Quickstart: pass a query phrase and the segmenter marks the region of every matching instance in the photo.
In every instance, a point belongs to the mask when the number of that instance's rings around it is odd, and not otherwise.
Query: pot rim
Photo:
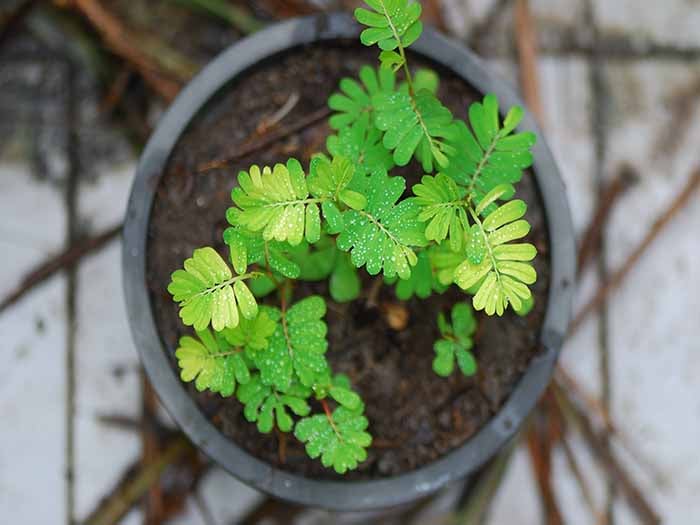
[[[220,432],[202,413],[169,362],[166,348],[156,328],[146,281],[146,251],[151,208],[160,178],[173,148],[189,123],[209,99],[234,78],[261,60],[301,45],[357,37],[360,29],[349,14],[334,13],[314,15],[278,23],[233,44],[210,63],[186,86],[161,119],[140,158],[128,203],[123,235],[123,283],[127,310],[133,339],[148,375],[164,406],[193,443],[239,480],[270,495],[299,504],[341,511],[360,511],[396,506],[426,496],[453,481],[474,473],[512,438],[549,383],[571,316],[575,267],[575,250],[573,228],[563,183],[553,157],[533,116],[526,110],[522,126],[536,132],[539,139],[534,149],[534,174],[543,200],[550,243],[551,270],[548,303],[540,339],[542,351],[532,359],[527,370],[497,414],[461,446],[437,460],[418,469],[390,478],[365,481],[316,480],[281,470],[249,454]],[[420,39],[411,47],[412,51],[451,70],[482,93],[494,92],[505,107],[523,103],[506,83],[490,72],[480,59],[460,44],[427,27]]]

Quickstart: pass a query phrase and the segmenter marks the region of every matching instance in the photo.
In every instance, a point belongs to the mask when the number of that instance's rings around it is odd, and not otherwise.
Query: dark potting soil
[[[498,411],[539,349],[538,342],[546,305],[549,276],[549,251],[542,203],[531,173],[525,173],[517,194],[529,204],[527,218],[533,227],[528,239],[540,250],[535,265],[539,278],[533,289],[536,307],[524,319],[509,312],[501,318],[480,315],[474,349],[479,373],[468,379],[457,370],[445,380],[432,372],[433,343],[437,337],[436,312],[447,312],[455,302],[470,299],[454,286],[447,293],[424,300],[413,299],[402,305],[389,286],[380,288],[377,307],[367,307],[367,293],[373,281],[364,271],[364,295],[350,304],[335,304],[328,298],[328,359],[334,371],[346,373],[363,399],[374,440],[366,462],[343,479],[369,479],[396,475],[432,462],[463,444]],[[361,65],[376,63],[376,53],[350,43],[299,48],[259,65],[228,86],[203,109],[177,143],[160,183],[150,222],[147,273],[155,317],[163,341],[173,353],[179,337],[191,331],[181,324],[176,307],[166,289],[171,275],[198,246],[211,245],[227,254],[221,238],[237,172],[253,164],[272,165],[294,155],[306,166],[312,153],[322,150],[330,130],[324,120],[221,169],[198,173],[199,165],[227,156],[256,138],[256,127],[282,107],[294,93],[300,98],[280,125],[287,126],[323,107],[343,76],[355,77]],[[339,477],[304,454],[303,446],[290,433],[282,438],[274,432],[264,435],[243,418],[241,405],[234,397],[226,399],[209,393],[199,393],[189,384],[189,391],[212,421],[232,440],[253,455],[283,469],[319,479]],[[440,99],[458,116],[464,119],[468,105],[482,96],[451,73],[414,57],[412,65],[432,67],[441,74]],[[311,294],[328,295],[326,283],[298,283],[294,301]],[[402,170],[410,187],[423,174],[416,164]],[[392,328],[391,317],[408,313],[408,322],[403,329]]]

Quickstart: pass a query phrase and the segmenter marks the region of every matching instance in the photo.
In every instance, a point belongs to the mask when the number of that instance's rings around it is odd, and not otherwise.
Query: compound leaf
[[[469,109],[469,119],[472,130],[462,121],[455,121],[448,140],[454,153],[448,166],[443,167],[442,171],[461,184],[467,186],[470,197],[477,205],[490,192],[500,185],[511,185],[521,180],[523,170],[531,166],[533,161],[531,150],[536,140],[535,134],[530,132],[511,134],[524,114],[522,108],[515,106],[509,112],[502,127],[499,121],[498,102],[494,94],[487,94],[481,102],[473,103]]]
[[[183,381],[187,382],[194,381],[196,389],[200,391],[208,389],[225,397],[231,396],[235,391],[237,382],[241,384],[247,383],[250,378],[248,364],[243,357],[241,348],[234,348],[230,345],[218,334],[213,335],[209,330],[196,331],[198,338],[187,336],[180,338],[178,347],[175,354],[181,371],[180,376]]]
[[[360,70],[359,77],[361,83],[349,78],[343,78],[340,82],[341,93],[334,93],[328,100],[329,107],[337,113],[330,117],[329,122],[331,128],[339,130],[350,126],[363,117],[371,114],[373,110],[371,98],[378,93],[390,93],[394,91],[395,85],[395,73],[390,69],[380,67],[378,71],[368,66],[363,66]]]
[[[392,51],[398,47],[405,48],[417,40],[422,32],[422,23],[419,19],[422,11],[419,3],[406,0],[364,0],[370,9],[357,8],[354,13],[357,21],[368,27],[361,32],[360,39],[363,44],[369,46],[376,44],[384,51]]]
[[[339,405],[330,415],[320,414],[304,418],[297,423],[294,434],[298,439],[306,444],[305,448],[309,456],[314,459],[320,456],[322,464],[326,467],[332,467],[337,473],[342,474],[357,467],[358,464],[367,458],[366,448],[371,445],[372,437],[365,431],[368,425],[368,420],[362,414]]]
[[[531,297],[531,293],[527,285],[534,283],[536,279],[536,271],[530,262],[536,255],[536,248],[530,243],[506,244],[512,241],[525,237],[530,231],[530,225],[522,218],[526,211],[526,204],[520,200],[513,200],[497,208],[486,216],[483,222],[478,222],[478,231],[473,235],[481,235],[487,254],[478,265],[468,258],[455,269],[454,274],[455,282],[463,289],[476,288],[472,306],[477,310],[483,310],[489,315],[501,315],[510,303],[516,311],[521,310],[523,303]]]
[[[443,139],[451,137],[453,132],[453,118],[451,113],[429,90],[421,90],[412,98],[408,92],[398,91],[391,93],[381,93],[372,97],[372,103],[376,110],[375,123],[376,127],[385,132],[383,138],[383,145],[393,152],[394,162],[400,166],[406,165],[415,154],[420,158],[423,169],[427,172],[433,172],[433,159],[441,166],[449,165],[448,156],[452,154],[452,148]]]
[[[464,199],[465,193],[464,189],[458,186],[455,181],[446,175],[439,173],[436,177],[428,176],[422,177],[421,183],[413,186],[414,200],[422,208],[418,218],[422,221],[427,221],[425,233],[426,239],[440,242],[449,237],[449,243],[452,251],[459,251],[463,246],[469,225],[465,208],[467,203]]]
[[[238,176],[239,186],[232,190],[231,196],[236,207],[232,207],[227,210],[227,218],[230,224],[243,226],[254,232],[262,231],[262,237],[266,240],[286,241],[293,245],[299,244],[305,237],[313,242],[317,238],[320,231],[320,221],[317,208],[313,212],[313,207],[317,206],[309,196],[306,178],[299,162],[292,158],[287,161],[286,165],[276,164],[273,168],[265,167],[261,170],[256,164],[250,168],[249,172],[241,171]],[[306,207],[312,207],[311,212]]]
[[[308,183],[309,190],[313,196],[318,198],[341,203],[353,209],[361,210],[366,206],[366,200],[363,195],[347,188],[355,173],[355,167],[351,160],[341,156],[335,156],[331,162],[325,155],[316,155],[311,162]],[[310,242],[318,241],[318,234],[315,240]]]
[[[404,279],[410,277],[410,267],[416,264],[417,259],[412,247],[426,245],[423,229],[418,219],[419,207],[414,201],[405,200],[395,204],[405,189],[405,180],[401,177],[390,177],[383,171],[377,171],[365,179],[363,193],[367,198],[367,206],[364,211],[348,210],[344,215],[345,230],[337,237],[337,247],[344,251],[350,251],[352,263],[358,268],[365,265],[369,275],[375,275],[383,270],[385,276],[391,277],[397,274]]]
[[[274,386],[277,390],[286,391],[296,378],[303,386],[310,387],[329,369],[324,355],[328,345],[326,340],[327,326],[322,319],[326,311],[325,301],[319,296],[310,296],[298,302],[284,312],[276,308],[270,308],[269,315],[278,321],[267,351],[256,353],[255,363],[261,373],[261,380],[265,384]]]
[[[267,433],[271,431],[275,424],[282,432],[290,432],[294,426],[294,422],[287,409],[297,416],[307,416],[310,412],[310,407],[306,400],[312,392],[308,389],[297,384],[290,385],[285,391],[279,391],[270,386],[263,383],[259,375],[254,375],[249,382],[238,389],[237,397],[244,405],[244,417],[251,422],[257,422],[257,427],[260,432]]]
[[[253,276],[253,273],[234,276],[225,261],[212,247],[195,249],[191,258],[185,260],[183,269],[176,270],[172,275],[168,290],[173,295],[173,299],[180,304],[180,316],[185,325],[192,326],[197,330],[203,330],[211,324],[214,330],[219,331],[227,327],[232,328],[238,325],[241,315],[249,320],[257,316],[257,305],[253,296],[243,281]]]
[[[464,375],[469,376],[475,374],[477,365],[473,355],[470,351],[473,345],[472,337],[476,327],[476,323],[471,306],[465,303],[458,303],[453,308],[451,314],[451,322],[447,321],[441,311],[438,317],[438,324],[442,337],[434,343],[434,349],[436,356],[433,362],[433,370],[439,375],[445,377],[450,375],[454,369],[455,360]]]
[[[338,134],[329,136],[326,145],[330,154],[337,156],[343,156],[351,160],[355,166],[356,171],[362,175],[366,175],[377,169],[389,170],[394,167],[393,157],[391,152],[385,148],[382,142],[382,132],[371,124],[369,114],[365,113],[350,125],[339,130]]]

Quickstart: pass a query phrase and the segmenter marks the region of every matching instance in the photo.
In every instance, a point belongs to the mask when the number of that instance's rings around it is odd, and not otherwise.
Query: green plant
[[[339,302],[355,300],[361,293],[360,267],[371,275],[381,274],[400,299],[425,298],[454,284],[473,296],[472,301],[455,305],[448,320],[442,312],[436,318],[441,337],[435,342],[433,368],[441,377],[453,373],[456,362],[462,374],[473,375],[478,364],[471,352],[476,323],[473,310],[502,315],[508,306],[524,315],[533,304],[529,286],[537,279],[531,262],[537,253],[532,243],[514,242],[526,237],[531,228],[524,218],[527,204],[513,196],[523,170],[532,164],[533,132],[515,132],[524,111],[514,106],[501,121],[496,97],[490,94],[468,108],[468,123],[457,118],[438,100],[438,76],[429,70],[411,71],[405,49],[421,35],[420,4],[405,0],[365,0],[369,9],[357,8],[355,18],[365,26],[360,39],[366,45],[379,45],[381,68],[362,67],[358,81],[347,78],[340,81],[340,91],[330,97],[332,135],[327,138],[327,154],[315,154],[306,170],[295,158],[271,167],[252,166],[238,175],[227,217],[230,226],[223,235],[231,265],[212,247],[199,248],[173,275],[169,290],[178,304],[183,323],[194,328],[198,337],[182,337],[176,353],[183,381],[194,381],[195,388],[235,397],[244,405],[244,416],[265,434],[274,428],[291,433],[304,444],[309,455],[342,474],[364,460],[371,441],[363,403],[346,376],[333,375],[326,359],[326,301],[318,295],[294,301],[293,287],[296,280],[328,280],[330,297]],[[406,165],[415,158],[425,174],[406,197],[406,179],[388,173],[396,166]],[[277,291],[277,301],[257,302]]]

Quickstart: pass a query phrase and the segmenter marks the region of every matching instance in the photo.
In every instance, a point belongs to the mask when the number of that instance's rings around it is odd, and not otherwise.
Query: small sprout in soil
[[[525,202],[514,198],[516,184],[533,161],[534,133],[515,131],[523,116],[522,107],[512,107],[501,121],[497,98],[491,93],[465,111],[466,121],[457,117],[438,100],[439,78],[432,70],[412,71],[404,50],[422,34],[420,3],[403,0],[366,0],[368,8],[357,8],[355,18],[366,27],[361,34],[362,44],[380,47],[380,68],[362,67],[357,80],[345,77],[327,103],[334,112],[328,123],[335,133],[326,139],[327,154],[317,153],[306,168],[295,158],[271,167],[254,165],[238,174],[223,238],[231,265],[213,247],[198,248],[173,275],[168,290],[179,305],[182,322],[196,331],[196,337],[182,337],[176,355],[183,380],[226,397],[235,396],[244,406],[244,417],[265,434],[275,429],[291,433],[305,445],[308,455],[342,475],[366,459],[372,440],[363,402],[344,375],[333,375],[325,355],[327,350],[326,300],[320,296],[294,298],[294,281],[329,281],[329,296],[336,302],[351,302],[363,294],[359,268],[393,286],[397,300],[424,299],[455,284],[473,299],[453,306],[449,320],[440,312],[433,370],[440,376],[450,376],[456,364],[467,377],[476,373],[477,361],[471,352],[476,325],[474,310],[501,316],[509,307],[524,316],[533,305],[529,287],[537,277],[531,262],[537,254],[533,244],[519,241],[529,234]],[[420,182],[407,190],[405,177],[390,174],[395,167],[408,165],[414,159],[424,174]]]
[[[462,373],[467,376],[473,375],[476,371],[477,366],[475,358],[470,351],[473,345],[472,337],[476,328],[476,321],[474,317],[472,307],[467,303],[458,303],[453,308],[451,314],[451,324],[441,311],[438,315],[438,325],[441,336],[434,344],[434,349],[436,356],[433,362],[433,370],[440,376],[447,377],[453,372],[455,359]]]

